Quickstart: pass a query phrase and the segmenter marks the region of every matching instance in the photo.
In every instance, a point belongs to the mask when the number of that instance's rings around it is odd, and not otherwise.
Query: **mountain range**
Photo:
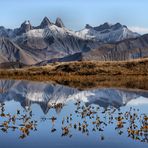
[[[22,23],[20,27],[15,29],[7,29],[1,25],[0,30],[0,68],[2,64],[16,62],[21,63],[27,65],[45,65],[52,62],[82,61],[88,60],[111,61],[117,61],[134,59],[139,58],[148,57],[148,34],[143,35],[133,32],[126,26],[119,23],[113,24],[105,23],[97,27],[93,27],[88,24],[85,27],[85,28],[79,31],[74,31],[67,29],[61,19],[59,18],[56,19],[55,23],[51,22],[46,16],[39,25],[35,26],[31,25],[30,21],[26,21]]]

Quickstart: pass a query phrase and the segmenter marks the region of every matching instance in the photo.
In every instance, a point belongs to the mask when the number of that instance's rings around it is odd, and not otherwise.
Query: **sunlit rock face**
[[[141,97],[147,100],[148,96],[148,92],[142,91],[132,91],[120,89],[104,88],[100,89],[88,90],[80,91],[80,90],[56,84],[44,83],[35,82],[23,81],[5,80],[1,80],[0,83],[0,100],[1,104],[2,102],[14,100],[20,102],[23,107],[28,106],[29,106],[34,103],[35,103],[39,104],[44,112],[46,113],[51,106],[51,105],[56,104],[66,104],[71,101],[81,101],[87,104],[87,105],[94,104],[104,107],[111,106],[118,107],[116,108],[123,106],[127,104],[134,104],[140,102],[139,98]]]

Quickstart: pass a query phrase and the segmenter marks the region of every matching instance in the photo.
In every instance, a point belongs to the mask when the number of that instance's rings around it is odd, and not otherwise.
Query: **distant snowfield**
[[[43,37],[44,29],[33,29],[35,30],[31,30],[26,33],[28,37],[35,37],[42,38]]]

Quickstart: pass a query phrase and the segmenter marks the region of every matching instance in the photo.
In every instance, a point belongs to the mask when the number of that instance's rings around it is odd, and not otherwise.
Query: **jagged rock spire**
[[[88,29],[94,28],[88,24],[86,24],[85,28]]]
[[[61,19],[61,18],[58,17],[56,20],[55,25],[62,28],[65,27]]]
[[[31,24],[29,20],[27,21],[26,21],[21,24],[20,31],[23,33],[27,32],[32,29],[33,29]]]
[[[28,21],[24,21],[21,25],[20,28],[15,29],[15,31],[16,35],[20,35],[29,31],[33,29],[33,28],[29,20]]]
[[[40,27],[41,29],[49,26],[52,24],[48,18],[46,17],[45,16],[40,25]]]
[[[97,27],[95,27],[93,28],[97,31],[101,31],[106,29],[110,29],[112,25],[111,25],[107,22]]]

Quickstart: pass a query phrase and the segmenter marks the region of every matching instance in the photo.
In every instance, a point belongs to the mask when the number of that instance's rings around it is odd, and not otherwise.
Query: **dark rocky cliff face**
[[[0,63],[11,62],[18,62],[23,63],[29,65],[34,64],[39,61],[36,59],[38,58],[36,58],[32,55],[30,54],[26,51],[22,49],[16,44],[9,39],[7,38],[0,38]]]
[[[62,28],[65,27],[63,22],[62,22],[61,18],[58,17],[56,20],[55,25]]]
[[[16,30],[16,35],[20,35],[29,31],[33,29],[32,25],[31,25],[30,21],[26,21],[20,25],[22,26]]]
[[[49,25],[53,25],[52,24],[48,18],[46,16],[42,21],[40,25],[40,26],[37,27],[41,29],[51,26]]]
[[[148,34],[145,35],[134,39],[129,39],[115,43],[109,44],[104,44],[95,49],[90,50],[90,51],[83,54],[83,60],[92,60],[109,61],[121,61],[133,59],[148,57]]]

